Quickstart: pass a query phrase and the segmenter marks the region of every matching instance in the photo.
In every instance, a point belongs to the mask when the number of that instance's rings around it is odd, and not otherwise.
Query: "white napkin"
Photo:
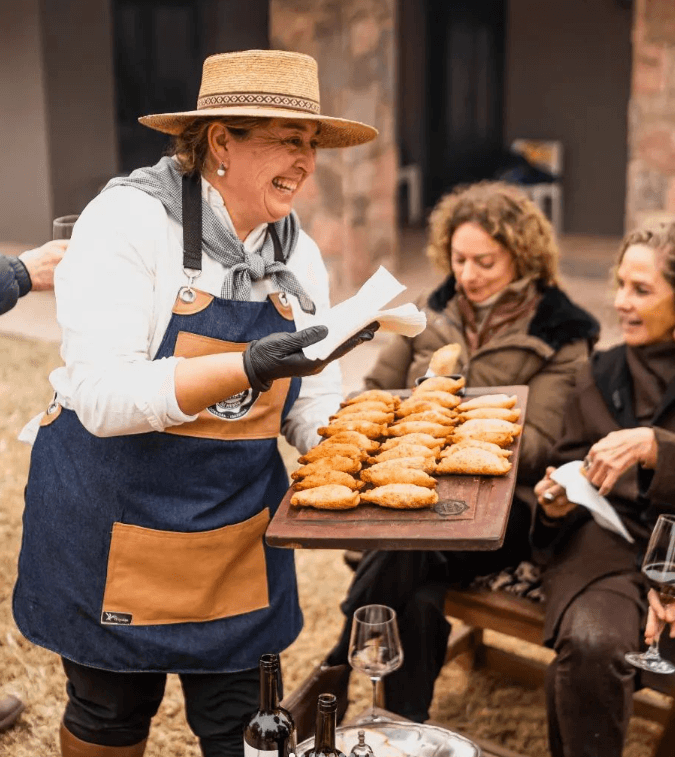
[[[303,349],[305,356],[310,359],[324,359],[349,338],[374,321],[379,321],[381,331],[397,333],[412,337],[422,332],[426,326],[426,316],[411,302],[389,310],[382,310],[383,306],[407,288],[381,265],[355,295],[318,316],[307,319],[303,326],[326,325],[329,331],[327,337],[315,344]]]
[[[551,476],[554,481],[565,488],[567,499],[571,502],[587,507],[595,520],[599,525],[620,535],[632,544],[635,540],[626,529],[621,519],[614,508],[605,497],[601,496],[595,488],[581,472],[583,464],[581,461],[573,461],[558,468]]]

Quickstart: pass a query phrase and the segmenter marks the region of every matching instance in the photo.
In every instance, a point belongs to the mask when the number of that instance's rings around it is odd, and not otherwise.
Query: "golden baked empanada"
[[[295,491],[310,489],[329,484],[333,484],[345,486],[353,490],[358,490],[364,487],[364,483],[348,473],[342,471],[330,470],[321,470],[320,472],[312,474],[302,479],[295,481],[294,485]]]
[[[365,459],[368,453],[354,444],[342,443],[337,443],[329,445],[321,443],[310,450],[305,454],[298,458],[298,462],[302,464],[307,464],[326,457],[330,457],[338,455],[356,459],[361,461]]]
[[[520,434],[522,427],[518,424],[504,420],[491,418],[480,418],[467,420],[457,427],[456,432],[465,435],[470,435],[469,431],[476,430],[494,432],[501,432],[510,433],[514,438]]]
[[[412,433],[404,435],[390,438],[380,445],[383,451],[402,444],[413,444],[425,446],[436,452],[440,447],[442,440],[429,434],[417,433]]]
[[[498,445],[493,443],[467,437],[463,440],[452,444],[441,451],[441,457],[446,457],[457,452],[461,449],[467,447],[472,447],[487,450],[506,458],[511,457],[513,453],[511,450],[504,449]]]
[[[463,421],[478,418],[493,418],[500,419],[512,422],[517,422],[520,417],[520,410],[515,408],[485,407],[475,408],[476,409],[465,411],[458,416]]]
[[[427,378],[418,385],[415,390],[415,396],[425,392],[434,391],[441,391],[455,394],[464,387],[466,382],[464,377],[454,378],[439,375]]]
[[[432,473],[435,469],[435,458],[431,456],[417,456],[413,457],[396,458],[380,462],[362,470],[360,475],[361,481],[370,481],[369,477],[372,471],[378,472],[388,468],[404,467],[422,470],[428,473]]]
[[[435,437],[445,439],[451,430],[446,426],[441,424],[424,421],[409,421],[403,420],[387,428],[387,432],[389,436],[400,436],[412,433],[420,433],[429,434]]]
[[[451,428],[459,423],[459,417],[453,418],[436,410],[426,410],[418,413],[413,413],[407,416],[403,419],[407,422],[424,421],[440,424]]]
[[[457,408],[459,412],[464,412],[481,407],[494,407],[511,408],[515,406],[517,399],[516,395],[509,396],[505,394],[492,394],[490,395],[483,395],[469,399],[461,403]]]
[[[458,364],[461,353],[461,346],[457,343],[450,343],[435,351],[432,356],[429,365],[429,370],[437,376],[448,376],[457,372]]]
[[[511,463],[503,457],[487,450],[473,447],[466,447],[453,454],[442,458],[436,467],[436,474],[485,475],[505,475],[512,467]]]
[[[422,445],[408,444],[401,444],[390,449],[379,452],[375,457],[368,458],[368,462],[376,464],[388,460],[405,457],[436,457],[435,450]]]
[[[336,411],[335,416],[339,417],[356,413],[374,410],[382,412],[391,412],[391,406],[386,403],[377,401],[365,401],[344,406]]]
[[[410,399],[422,399],[425,401],[430,401],[449,409],[452,409],[458,406],[462,401],[460,397],[450,393],[442,391],[421,391],[421,386],[414,388]]]
[[[345,400],[341,405],[344,406],[366,401],[377,401],[386,403],[389,406],[397,407],[400,402],[400,398],[384,390],[373,389],[364,391],[353,397]]]
[[[321,436],[331,436],[346,431],[356,431],[363,434],[372,440],[386,435],[386,425],[373,423],[365,420],[344,420],[340,419],[332,422],[327,426],[320,427],[316,432]]]
[[[296,492],[291,496],[291,504],[297,506],[310,506],[321,509],[348,509],[356,507],[359,503],[359,493],[351,490],[349,487],[333,484],[328,484],[323,486]]]
[[[437,412],[446,415],[450,418],[455,418],[458,414],[454,410],[446,408],[435,402],[424,398],[424,395],[419,395],[419,399],[416,397],[411,397],[403,401],[396,411],[396,418],[404,418],[412,414],[417,414],[422,412],[431,411]]]
[[[325,457],[302,466],[292,473],[290,477],[295,480],[328,470],[343,471],[347,473],[357,473],[361,468],[361,462],[355,459],[336,455],[331,457]]]
[[[380,448],[380,443],[369,438],[363,434],[355,431],[342,431],[326,438],[320,445],[325,446],[344,443],[353,444],[366,452],[371,453]]]
[[[392,483],[380,486],[368,491],[362,492],[360,496],[362,501],[375,503],[381,506],[402,509],[415,509],[432,506],[438,502],[438,494],[432,489],[411,484]]]
[[[361,412],[361,411],[342,416],[334,415],[329,418],[330,422],[339,422],[366,421],[378,424],[387,424],[394,420],[394,412],[387,412],[376,410],[368,410]],[[354,407],[358,408],[360,406],[356,405]]]
[[[376,486],[380,486],[392,483],[399,483],[412,484],[429,488],[435,488],[437,484],[437,480],[423,470],[406,467],[394,466],[376,469],[372,467],[362,472],[368,474],[367,481]]]

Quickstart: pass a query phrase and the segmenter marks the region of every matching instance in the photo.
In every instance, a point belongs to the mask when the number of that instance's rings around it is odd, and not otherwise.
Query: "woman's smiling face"
[[[672,340],[675,327],[675,293],[662,274],[660,264],[660,252],[643,244],[636,244],[627,248],[621,260],[617,273],[617,288],[614,304],[617,311],[625,342],[631,346],[641,346],[653,343]]]
[[[251,130],[245,139],[238,139],[225,130],[224,158],[225,176],[221,178],[214,177],[212,181],[221,193],[239,236],[243,239],[258,225],[277,221],[291,213],[294,199],[306,180],[315,170],[317,122],[280,119],[270,119],[266,125]]]

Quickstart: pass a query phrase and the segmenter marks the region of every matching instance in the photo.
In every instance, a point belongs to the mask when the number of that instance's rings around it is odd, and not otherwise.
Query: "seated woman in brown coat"
[[[586,458],[587,478],[610,500],[635,540],[633,544],[612,532],[601,528],[584,508],[568,501],[562,488],[551,480],[552,467],[535,489],[539,504],[532,542],[546,564],[542,582],[547,598],[544,640],[558,652],[548,672],[547,691],[550,748],[554,757],[615,757],[621,753],[631,708],[637,670],[625,661],[625,653],[638,649],[647,607],[647,588],[640,571],[641,559],[658,514],[675,512],[675,224],[628,234],[620,249],[615,304],[625,343],[596,355],[582,371],[564,414],[564,431],[551,457],[555,465]]]
[[[518,486],[503,548],[494,552],[374,552],[362,558],[342,609],[347,619],[340,640],[325,662],[290,701],[299,729],[314,706],[316,692],[334,690],[346,705],[347,655],[352,612],[363,604],[383,603],[396,609],[404,650],[404,667],[384,678],[387,708],[416,721],[427,720],[434,684],[443,662],[450,628],[442,612],[445,587],[516,564],[529,556],[528,536],[534,500],[532,488],[543,474],[554,442],[562,430],[563,407],[579,366],[587,360],[590,344],[597,338],[599,327],[594,318],[570,301],[557,285],[557,247],[551,226],[539,209],[517,187],[495,182],[484,182],[455,191],[442,199],[431,216],[428,256],[448,277],[419,303],[427,315],[427,329],[416,338],[393,337],[365,381],[367,388],[410,388],[427,370],[433,352],[452,342],[462,348],[456,371],[464,375],[468,386],[529,385],[529,395],[518,473]]]

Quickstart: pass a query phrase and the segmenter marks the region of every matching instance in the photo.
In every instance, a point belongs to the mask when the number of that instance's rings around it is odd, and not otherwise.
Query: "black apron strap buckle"
[[[187,286],[180,289],[179,296],[182,301],[189,304],[195,301],[196,295],[193,286],[196,279],[200,276],[202,267],[202,214],[201,177],[198,171],[182,176],[182,183],[183,256],[183,268],[188,280]]]

